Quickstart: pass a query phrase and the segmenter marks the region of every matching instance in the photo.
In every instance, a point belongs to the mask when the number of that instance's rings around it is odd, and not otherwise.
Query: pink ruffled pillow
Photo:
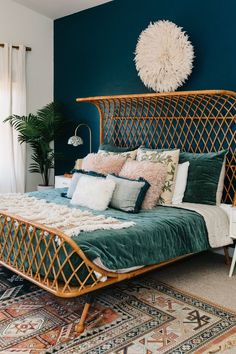
[[[94,171],[105,175],[110,174],[119,174],[127,158],[119,155],[107,155],[91,153],[86,156],[83,160],[82,167],[83,170],[88,171]]]
[[[141,177],[148,181],[150,185],[150,187],[147,192],[144,200],[142,204],[142,209],[151,209],[155,207],[162,192],[162,189],[164,185],[167,173],[167,166],[163,164],[159,163],[155,163],[147,161],[136,161],[128,160],[124,165],[122,169],[119,174],[119,176],[126,177],[132,179],[137,179]]]

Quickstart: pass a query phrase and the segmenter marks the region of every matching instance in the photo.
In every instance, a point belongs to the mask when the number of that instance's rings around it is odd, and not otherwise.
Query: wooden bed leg
[[[79,324],[75,326],[75,331],[79,333],[83,333],[85,329],[85,321],[87,316],[92,303],[93,303],[93,295],[91,294],[87,294],[84,307],[83,310],[80,320]]]
[[[224,246],[224,250],[225,262],[226,265],[230,265],[231,262],[230,259],[228,248],[228,246]]]

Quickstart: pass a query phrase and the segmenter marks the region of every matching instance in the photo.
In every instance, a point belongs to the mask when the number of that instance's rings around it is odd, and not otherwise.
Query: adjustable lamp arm
[[[92,134],[91,129],[87,124],[83,123],[82,123],[78,125],[75,130],[75,136],[77,136],[77,132],[78,130],[81,126],[85,126],[88,130],[89,132],[90,148],[90,154],[92,150]]]

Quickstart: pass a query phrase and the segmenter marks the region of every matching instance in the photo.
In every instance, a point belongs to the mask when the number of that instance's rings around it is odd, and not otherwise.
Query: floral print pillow
[[[171,204],[174,191],[177,169],[179,158],[180,150],[168,150],[164,151],[139,147],[137,153],[137,161],[148,161],[156,163],[161,163],[167,166],[167,176],[159,200],[159,204]]]
[[[135,160],[136,158],[138,149],[136,149],[136,150],[124,152],[120,153],[121,152],[113,152],[102,150],[98,150],[98,154],[104,155],[108,155],[112,156],[117,155],[124,157],[127,159]]]

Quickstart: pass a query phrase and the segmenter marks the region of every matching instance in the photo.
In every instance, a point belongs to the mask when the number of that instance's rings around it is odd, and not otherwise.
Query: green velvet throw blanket
[[[98,215],[102,214],[108,217],[113,217],[122,221],[131,221],[136,224],[128,229],[110,230],[100,230],[89,232],[82,232],[78,235],[72,237],[90,260],[99,258],[104,266],[112,270],[155,264],[179,256],[191,253],[197,253],[209,249],[209,245],[206,225],[203,217],[194,211],[164,206],[159,206],[151,210],[142,211],[138,214],[130,214],[112,209],[109,209],[103,212],[91,212]],[[70,200],[61,196],[62,189],[57,189],[44,192],[33,192],[28,195],[45,199],[49,202],[70,206]]]

